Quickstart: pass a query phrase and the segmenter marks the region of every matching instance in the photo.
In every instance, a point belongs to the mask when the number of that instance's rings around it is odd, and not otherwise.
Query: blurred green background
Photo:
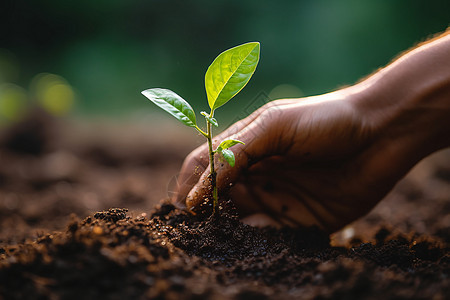
[[[28,105],[38,104],[56,115],[89,116],[103,115],[116,118],[140,117],[158,109],[139,94],[141,90],[152,87],[170,88],[192,103],[196,111],[207,110],[203,81],[206,68],[219,53],[233,46],[250,41],[261,41],[261,60],[256,72],[249,84],[236,99],[218,112],[221,118],[232,120],[245,109],[246,115],[256,99],[269,95],[273,98],[301,96],[323,93],[354,82],[387,63],[398,54],[435,33],[444,31],[450,22],[450,0],[415,1],[411,0],[362,1],[358,0],[326,1],[198,0],[193,1],[169,0],[85,0],[71,1],[49,0],[3,0],[0,5],[0,111],[3,119],[17,120]]]

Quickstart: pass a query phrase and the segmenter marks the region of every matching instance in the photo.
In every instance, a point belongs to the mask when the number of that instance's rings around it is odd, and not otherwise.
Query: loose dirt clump
[[[128,210],[129,209],[123,208],[111,208],[106,211],[101,211],[94,214],[94,218],[99,219],[101,219],[107,221],[116,222],[116,221],[125,219],[127,217],[126,214]]]

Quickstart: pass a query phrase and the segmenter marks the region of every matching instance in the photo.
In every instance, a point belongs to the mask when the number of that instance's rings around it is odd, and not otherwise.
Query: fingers
[[[186,207],[185,200],[186,196],[192,188],[198,181],[200,177],[205,170],[208,165],[208,148],[206,144],[203,144],[189,154],[186,158],[183,164],[177,179],[176,185],[176,192],[172,198],[172,200],[178,207],[182,209]]]
[[[270,155],[271,148],[270,145],[273,141],[267,133],[261,123],[262,118],[257,118],[252,122],[243,127],[240,131],[230,136],[224,137],[227,139],[236,139],[244,142],[244,145],[240,144],[234,146],[232,149],[235,154],[235,165],[233,168],[227,163],[217,154],[215,156],[215,169],[217,173],[217,187],[219,191],[227,190],[231,184],[235,183],[241,174],[253,163],[258,161],[266,155]],[[192,188],[186,198],[186,203],[188,210],[196,207],[206,200],[210,198],[211,194],[210,181],[208,177],[210,173],[210,166],[208,166],[200,177],[198,181]],[[258,116],[263,116],[264,112]]]
[[[207,144],[205,143],[190,153],[186,158],[183,164],[177,181],[176,192],[171,200],[181,208],[185,208],[185,200],[189,192],[198,181],[199,183],[201,175],[207,170],[209,164],[208,149]],[[237,122],[224,131],[216,137],[214,137],[214,141],[218,143],[231,135],[240,131],[251,123],[270,107],[278,105],[279,101],[273,101],[260,108],[244,119]],[[290,103],[293,100],[289,100]]]
[[[234,168],[230,167],[227,163],[222,163],[217,158],[216,169],[218,175],[217,182],[219,190],[226,188],[231,183],[235,182],[242,170],[248,167],[249,153],[252,161],[270,151],[270,147],[271,142],[270,138],[264,137],[264,130],[267,126],[269,113],[271,110],[280,108],[285,105],[289,105],[298,102],[298,99],[288,99],[273,101],[263,106],[246,118],[237,122],[217,136],[213,138],[213,143],[217,144],[226,139],[237,139],[243,141],[246,145],[237,145],[232,148],[236,158],[236,163]],[[204,201],[210,194],[210,183],[208,177],[210,171],[207,144],[205,143],[188,155],[183,164],[178,181],[177,192],[172,200],[179,206],[185,208],[185,202],[188,208],[194,207]],[[253,140],[260,140],[257,144],[251,145]],[[261,118],[265,115],[268,118]]]
[[[228,188],[231,182],[235,182],[239,175],[248,165],[248,156],[245,152],[237,150],[235,156],[235,166],[233,167],[215,155],[215,167],[217,174],[217,187],[220,192]],[[191,189],[186,198],[186,205],[188,209],[193,210],[205,201],[212,198],[211,183],[209,178],[210,172],[210,167],[209,165],[200,177],[196,184]],[[242,136],[240,140],[246,140]],[[238,149],[238,146],[233,147]]]

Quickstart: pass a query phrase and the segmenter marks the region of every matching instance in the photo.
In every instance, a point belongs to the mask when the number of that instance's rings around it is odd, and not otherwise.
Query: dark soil
[[[148,132],[145,126],[125,124],[119,126],[91,124],[84,129],[76,124],[61,123],[36,113],[30,120],[4,130],[0,138],[0,299],[307,299],[447,299],[450,294],[450,254],[448,246],[450,239],[450,162],[448,153],[441,153],[426,160],[408,175],[385,200],[368,215],[330,237],[316,228],[294,229],[254,228],[241,223],[230,202],[224,204],[219,214],[203,219],[179,210],[166,201],[158,202],[166,196],[167,186],[187,153],[182,150],[184,131],[170,139]]]

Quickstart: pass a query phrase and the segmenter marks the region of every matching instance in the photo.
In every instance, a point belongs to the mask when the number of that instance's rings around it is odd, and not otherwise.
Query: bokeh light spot
[[[75,100],[75,94],[72,88],[65,79],[58,75],[46,73],[43,73],[36,75],[31,84],[31,90],[40,105],[48,112],[53,115],[60,116],[65,115],[72,110]]]
[[[8,122],[20,120],[26,112],[28,105],[28,101],[27,92],[22,88],[14,84],[8,83],[0,85],[0,120]]]

